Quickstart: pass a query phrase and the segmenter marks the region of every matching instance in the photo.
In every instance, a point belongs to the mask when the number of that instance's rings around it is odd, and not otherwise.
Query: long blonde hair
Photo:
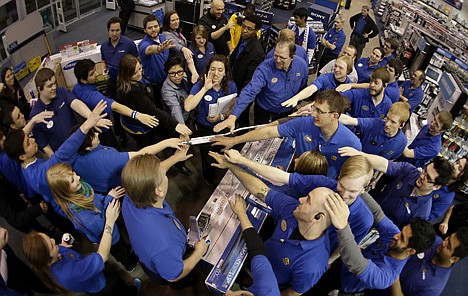
[[[94,205],[94,192],[91,188],[91,194],[90,198],[86,198],[83,193],[70,192],[70,179],[73,174],[73,169],[68,163],[57,163],[49,168],[47,172],[47,180],[53,196],[57,203],[64,212],[69,220],[80,223],[78,219],[70,209],[71,204],[73,204],[87,210],[93,211],[97,211],[97,209]]]

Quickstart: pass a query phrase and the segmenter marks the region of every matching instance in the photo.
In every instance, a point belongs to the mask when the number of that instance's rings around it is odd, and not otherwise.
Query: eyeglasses
[[[249,27],[244,24],[242,24],[241,28],[244,29],[245,29],[249,32],[251,32],[255,31],[255,28],[253,28]]]
[[[178,71],[176,72],[168,72],[168,73],[170,77],[182,76],[186,73],[183,71]]]
[[[312,105],[311,108],[311,113],[317,112],[316,113],[320,115],[321,115],[329,113],[329,114],[334,113],[336,113],[336,111],[323,111],[319,109]]]
[[[427,172],[427,167],[426,169],[422,171],[427,182],[427,183],[434,184],[435,186],[435,181],[431,179],[431,178]]]

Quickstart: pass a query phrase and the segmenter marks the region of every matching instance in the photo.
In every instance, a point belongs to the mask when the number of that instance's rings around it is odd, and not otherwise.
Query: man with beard
[[[371,73],[370,78],[369,88],[359,89],[348,89],[352,86],[344,84],[339,86],[336,90],[344,92],[342,94],[350,100],[351,104],[351,109],[349,113],[353,118],[384,118],[392,103],[390,99],[386,96],[384,91],[390,79],[390,75],[384,67],[376,69]]]
[[[401,84],[400,89],[400,100],[408,102],[411,106],[411,114],[415,109],[422,101],[424,97],[424,92],[421,87],[421,86],[425,79],[425,75],[424,71],[420,70],[415,70],[411,75],[410,80],[407,80]]]
[[[341,114],[339,121],[343,124],[350,126],[358,126],[360,131],[359,137],[361,141],[363,152],[378,155],[390,160],[397,159],[403,152],[405,146],[406,148],[407,140],[405,135],[401,130],[410,116],[409,109],[409,104],[402,102],[397,102],[392,105],[384,119],[378,118],[353,118],[345,114]]]
[[[434,241],[435,233],[430,223],[418,218],[403,227],[401,232],[391,220],[385,216],[380,207],[369,194],[363,194],[362,197],[371,211],[374,215],[374,225],[379,233],[379,238],[363,250],[355,242],[348,223],[349,210],[343,200],[336,195],[327,197],[327,202],[325,206],[338,235],[342,261],[336,261],[322,278],[316,286],[308,295],[327,295],[330,291],[338,289],[347,293],[357,293],[375,289],[379,290],[387,288],[395,282],[409,257],[425,250],[431,246]]]
[[[437,155],[440,151],[442,138],[442,134],[451,127],[453,122],[452,115],[446,111],[441,111],[432,119],[430,123],[424,126],[410,145],[406,147],[403,153],[402,161],[408,162],[418,167],[424,167],[428,161]]]
[[[282,103],[281,105],[287,107],[295,107],[300,101],[308,98],[318,91],[330,90],[334,90],[338,85],[344,84],[351,83],[350,79],[347,75],[351,73],[353,66],[353,62],[351,58],[343,56],[336,60],[334,67],[334,72],[322,75],[316,78],[312,83],[312,84],[304,89],[296,95]]]
[[[403,269],[398,280],[389,288],[390,295],[395,296],[409,295],[416,296],[436,296],[441,294],[449,279],[453,265],[468,255],[468,228],[464,227],[459,229],[444,240],[437,236],[435,241],[431,247],[423,253],[411,257],[406,264]]]
[[[348,156],[363,155],[371,162],[375,170],[385,173],[392,179],[381,191],[374,194],[374,198],[382,208],[384,212],[398,227],[402,228],[410,222],[413,218],[418,217],[424,219],[428,219],[431,210],[432,202],[432,191],[438,189],[447,184],[452,175],[452,167],[448,160],[446,160],[441,157],[437,157],[422,171],[416,167],[406,162],[398,162],[390,161],[380,156],[365,153],[349,147],[343,147],[338,150],[342,156]]]
[[[280,104],[284,101],[298,92],[307,85],[308,72],[307,66],[303,60],[295,57],[295,45],[290,39],[282,39],[277,42],[275,49],[274,59],[267,59],[260,64],[255,71],[250,82],[244,88],[240,93],[231,113],[228,118],[215,126],[214,131],[219,132],[227,128],[232,132],[234,130],[236,121],[242,112],[246,109],[249,104],[255,100],[254,115],[255,124],[262,124],[271,122],[288,115],[292,112],[292,107],[285,107]]]
[[[334,193],[330,189],[322,187],[314,189],[305,196],[297,199],[270,189],[264,182],[237,166],[228,162],[224,156],[214,152],[209,153],[217,162],[214,166],[223,169],[230,169],[248,191],[272,208],[277,224],[273,236],[265,242],[267,249],[267,257],[271,264],[281,290],[283,295],[300,295],[313,287],[327,269],[329,253],[329,239],[326,230],[330,225],[330,221],[324,207],[325,200],[328,195]]]
[[[356,136],[347,128],[338,122],[339,116],[344,113],[349,106],[349,101],[337,92],[333,90],[327,90],[317,94],[314,105],[310,105],[306,112],[312,116],[296,118],[287,122],[277,125],[271,125],[258,129],[254,130],[242,135],[234,137],[218,137],[214,138],[213,145],[225,146],[226,150],[237,144],[278,137],[289,137],[295,139],[296,151],[296,155],[302,155],[305,151],[312,150],[317,150],[326,156],[329,166],[327,176],[333,179],[336,178],[341,167],[346,158],[340,156],[337,148],[349,145],[359,150],[361,149],[361,144]]]
[[[215,48],[217,54],[221,54],[227,56],[230,54],[233,49],[231,46],[231,39],[230,30],[234,25],[234,23],[229,21],[223,14],[225,6],[224,2],[221,0],[212,0],[210,7],[210,11],[203,16],[199,21],[199,24],[204,26],[208,31],[209,35],[209,39],[213,44]]]

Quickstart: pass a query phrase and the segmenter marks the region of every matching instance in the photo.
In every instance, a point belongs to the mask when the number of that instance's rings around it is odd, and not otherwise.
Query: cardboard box
[[[92,59],[95,63],[99,63],[102,61],[101,56],[100,50],[100,46],[95,46],[97,47],[93,49],[82,53],[79,53],[70,57],[62,57],[61,65],[66,84],[71,89],[77,82],[76,78],[74,74],[74,67],[78,60],[87,59]]]

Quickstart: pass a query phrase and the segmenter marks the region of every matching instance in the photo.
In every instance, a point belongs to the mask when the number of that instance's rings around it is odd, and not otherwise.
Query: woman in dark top
[[[142,78],[142,68],[141,64],[136,57],[126,54],[119,63],[119,70],[117,84],[117,101],[129,107],[138,112],[154,115],[159,122],[158,126],[151,128],[144,125],[132,117],[122,116],[121,121],[123,128],[135,138],[139,149],[145,147],[154,143],[158,135],[160,138],[163,131],[171,135],[174,131],[182,135],[187,136],[193,132],[185,125],[179,123],[166,113],[156,107],[154,100],[151,86],[141,82]]]
[[[14,75],[12,68],[3,68],[1,75],[1,81],[3,85],[0,89],[0,94],[1,100],[7,100],[15,104],[19,108],[21,112],[25,117],[27,119],[29,119],[30,110],[31,110],[29,102],[31,98],[30,94],[25,94],[18,81]]]

